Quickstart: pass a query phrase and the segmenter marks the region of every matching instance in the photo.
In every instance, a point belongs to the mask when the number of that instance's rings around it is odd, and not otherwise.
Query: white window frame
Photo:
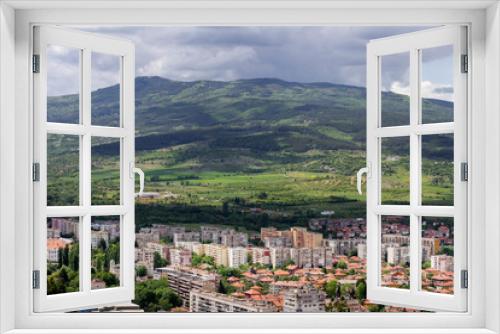
[[[462,271],[467,271],[467,181],[461,180],[461,163],[467,163],[467,74],[462,71],[462,55],[467,55],[467,28],[463,26],[445,26],[373,40],[367,45],[367,164],[369,169],[367,187],[367,298],[378,303],[411,307],[419,309],[440,311],[445,310],[462,312],[467,309],[467,290],[461,286]],[[421,254],[422,249],[421,236],[421,219],[426,216],[431,217],[454,217],[453,227],[454,243],[454,293],[450,295],[428,292],[421,289]],[[452,47],[453,88],[454,92],[453,121],[437,123],[422,123],[422,95],[420,90],[422,62],[422,50],[448,45]],[[421,170],[422,135],[453,134],[454,167],[453,206],[431,206],[422,204]],[[381,260],[381,216],[409,216],[410,224],[410,266],[409,289],[400,289],[381,286],[382,265]],[[408,53],[409,65],[409,123],[405,125],[384,127],[382,122],[381,93],[382,60],[384,56]],[[410,175],[408,205],[387,205],[382,203],[382,191],[381,148],[383,139],[392,137],[408,138],[409,171]]]
[[[499,118],[500,100],[500,12],[496,1],[370,1],[297,1],[288,3],[280,1],[186,2],[130,1],[33,1],[11,0],[0,3],[0,185],[0,297],[0,333],[27,333],[118,333],[127,329],[127,333],[158,333],[154,329],[165,329],[161,332],[177,332],[246,333],[271,331],[275,333],[338,333],[343,332],[390,333],[500,333],[500,250],[499,246],[500,196],[500,151]],[[468,257],[471,261],[468,294],[468,311],[464,313],[407,314],[145,314],[41,314],[32,312],[31,267],[32,224],[31,175],[32,140],[30,54],[31,28],[33,24],[98,24],[231,25],[396,25],[468,24],[470,28],[471,82],[468,123],[470,173],[468,215],[474,225],[468,233]]]
[[[129,302],[134,297],[135,277],[134,264],[123,259],[134,258],[135,223],[134,200],[134,186],[135,134],[134,121],[135,99],[135,46],[129,41],[66,28],[42,25],[34,27],[33,45],[35,54],[39,56],[39,72],[33,75],[34,99],[33,103],[34,139],[33,143],[34,161],[39,164],[39,181],[33,184],[34,212],[34,269],[39,271],[39,288],[34,290],[34,311],[39,312],[72,310],[113,303],[117,304]],[[80,288],[78,292],[47,295],[47,235],[46,220],[55,217],[74,217],[79,219],[79,242],[80,246],[79,277]],[[49,45],[71,48],[80,52],[79,73],[79,122],[75,124],[47,122],[47,94],[48,60],[47,49]],[[50,134],[79,136],[79,204],[72,206],[47,206],[47,137]],[[97,216],[118,216],[120,221],[120,285],[116,287],[96,290],[91,290],[91,218]],[[120,66],[119,123],[117,127],[91,125],[91,61],[93,52],[115,56],[119,61]],[[114,205],[91,205],[91,175],[92,171],[91,142],[94,137],[119,139],[120,202]]]

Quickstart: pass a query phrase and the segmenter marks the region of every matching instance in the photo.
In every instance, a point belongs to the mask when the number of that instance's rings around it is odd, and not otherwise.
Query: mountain
[[[241,80],[227,82],[211,81],[178,82],[155,76],[136,78],[136,147],[137,153],[176,148],[177,155],[168,164],[194,163],[198,166],[202,166],[221,169],[268,165],[296,163],[304,163],[309,151],[362,151],[365,145],[366,117],[365,88],[328,83],[298,83],[269,78]],[[117,125],[117,119],[112,117],[118,110],[117,98],[120,87],[116,85],[92,92],[92,121],[96,124]],[[77,95],[48,98],[48,121],[75,122]],[[388,110],[384,125],[401,124],[408,116],[408,97],[388,92],[383,92],[383,111]],[[450,119],[454,107],[450,102],[426,99],[424,103],[426,121],[437,121]],[[116,150],[116,142],[95,146],[95,153],[106,154]],[[228,167],[228,160],[216,162],[221,157],[229,157],[239,154],[241,162],[232,167]],[[450,156],[451,152],[446,150],[447,141],[441,138],[439,144],[446,149],[438,151],[440,156]],[[434,148],[429,145],[432,154]]]

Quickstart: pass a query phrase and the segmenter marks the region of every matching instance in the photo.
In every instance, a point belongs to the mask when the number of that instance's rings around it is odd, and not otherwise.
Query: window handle
[[[139,181],[140,185],[139,192],[134,194],[136,196],[134,197],[140,196],[143,194],[144,190],[144,173],[141,168],[134,167],[133,169],[133,173],[139,175]]]
[[[357,190],[359,194],[362,194],[362,175],[365,174],[368,176],[369,172],[369,168],[368,167],[364,167],[360,169],[359,170],[357,173]]]

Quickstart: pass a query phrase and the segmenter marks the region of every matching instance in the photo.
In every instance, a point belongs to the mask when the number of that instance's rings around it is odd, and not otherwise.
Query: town
[[[136,234],[135,260],[136,266],[136,299],[133,305],[106,307],[95,311],[120,311],[221,312],[390,312],[416,311],[392,306],[377,305],[366,299],[366,219],[344,219],[318,218],[309,220],[308,227],[292,227],[287,230],[279,230],[273,227],[262,228],[260,233],[244,232],[223,226],[201,225],[191,228],[181,226],[156,224],[139,230]],[[445,219],[431,219],[422,222],[421,248],[422,252],[422,290],[453,295],[453,228]],[[49,293],[74,292],[75,284],[70,277],[78,278],[78,262],[74,251],[78,246],[78,222],[65,218],[51,218],[48,224],[47,256]],[[382,218],[381,283],[385,287],[409,289],[409,223],[404,217],[387,216]],[[92,222],[92,290],[119,285],[119,220]],[[168,296],[157,302],[153,300],[144,301],[137,289],[146,287],[168,289]],[[61,282],[61,270],[65,271],[67,282]]]

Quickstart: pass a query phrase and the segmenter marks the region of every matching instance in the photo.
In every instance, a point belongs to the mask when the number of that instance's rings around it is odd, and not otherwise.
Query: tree
[[[105,240],[101,238],[98,243],[98,249],[102,249],[100,250],[105,251],[107,247],[107,244]]]
[[[79,269],[79,245],[80,244],[76,243],[70,247],[68,257],[68,265],[70,268],[70,269],[74,271],[78,271]]]
[[[102,272],[98,272],[94,277],[100,279],[106,283],[106,287],[112,287],[119,286],[119,279],[113,274],[109,272],[103,271]]]
[[[147,269],[146,267],[141,265],[141,266],[136,267],[136,276],[141,277],[143,277],[147,275]]]
[[[329,298],[333,299],[337,297],[338,293],[338,284],[336,280],[332,280],[328,282],[325,285],[324,289]]]
[[[104,271],[105,254],[99,251],[95,253],[94,258],[95,264],[95,268],[97,272],[101,272]]]
[[[182,306],[182,301],[178,295],[170,288],[169,289],[167,279],[161,279],[159,280],[150,280],[136,284],[134,303],[138,304],[145,312],[149,312],[168,311],[172,308]]]
[[[222,266],[221,266],[217,269],[217,273],[222,276],[225,277],[229,277],[233,276],[237,277],[241,277],[241,272],[238,268],[234,268]]]
[[[346,269],[348,268],[347,264],[343,261],[342,260],[338,262],[336,266],[339,269]]]
[[[64,266],[54,272],[47,277],[47,293],[48,295],[61,293],[74,292],[79,290],[79,276],[77,271],[72,271],[68,266]]]
[[[356,298],[360,301],[365,300],[366,298],[366,284],[365,280],[361,279],[356,283],[356,292],[355,290]]]
[[[154,269],[164,267],[167,265],[167,260],[161,257],[160,253],[155,251],[154,254],[154,265],[153,263]]]
[[[229,203],[226,201],[224,201],[222,207],[222,212],[225,217],[227,217],[229,214]]]
[[[109,260],[113,260],[116,264],[120,263],[120,248],[119,243],[111,243],[107,251]]]
[[[259,192],[258,198],[263,200],[268,198],[268,194],[265,192],[261,192],[260,194]]]

